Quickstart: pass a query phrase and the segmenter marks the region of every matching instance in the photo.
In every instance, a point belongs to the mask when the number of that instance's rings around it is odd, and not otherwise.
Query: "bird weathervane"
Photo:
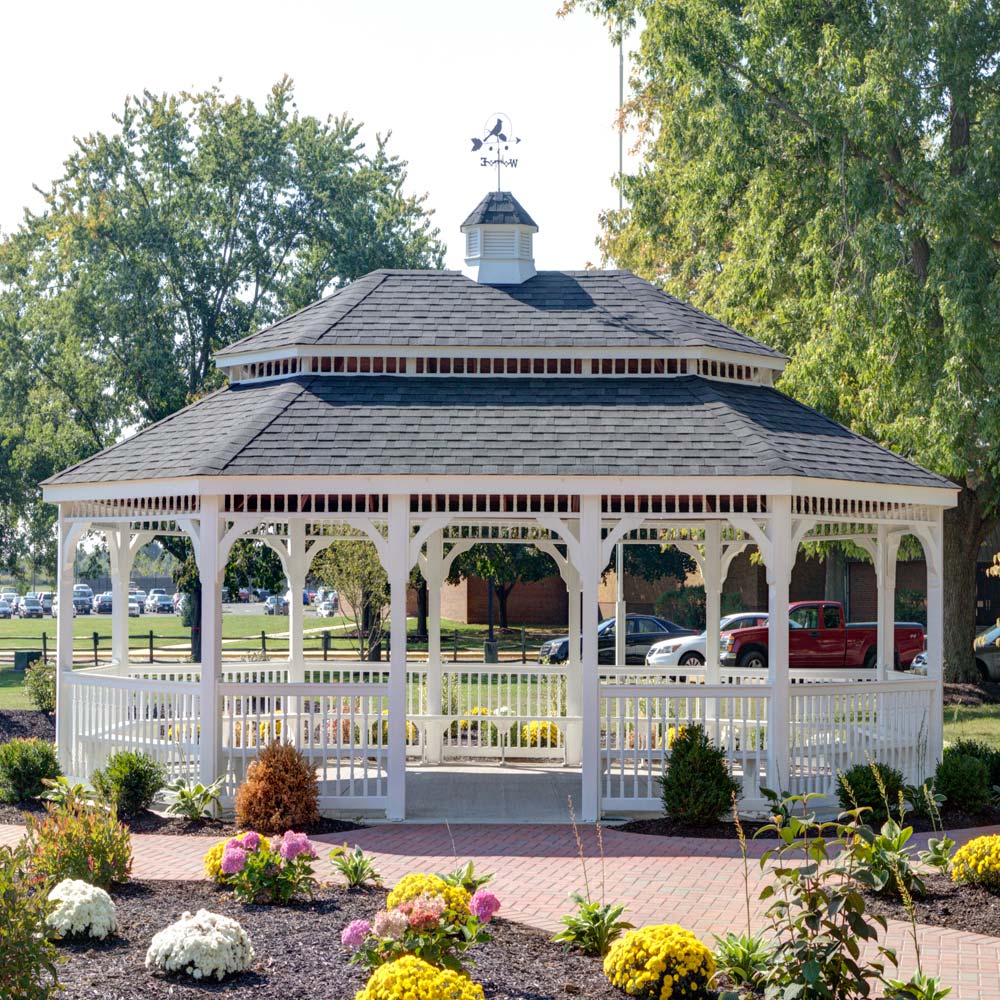
[[[489,116],[484,126],[484,134],[482,138],[472,137],[472,152],[480,154],[480,164],[484,167],[497,167],[497,191],[501,188],[501,167],[516,168],[518,164],[518,158],[511,155],[512,151],[522,140],[514,135],[510,118],[502,113],[495,113]]]

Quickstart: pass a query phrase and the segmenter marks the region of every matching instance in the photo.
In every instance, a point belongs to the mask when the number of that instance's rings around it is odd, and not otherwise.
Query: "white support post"
[[[597,628],[598,624],[598,594],[601,571],[601,501],[599,496],[582,496],[581,505],[578,569],[582,598],[581,622],[582,638],[581,689],[582,738],[582,794],[580,808],[580,820],[586,824],[599,821],[601,804],[600,743],[600,699]]]
[[[424,574],[427,585],[427,624],[428,632],[427,685],[427,712],[432,715],[441,715],[444,711],[442,685],[441,639],[441,622],[442,588],[444,581],[443,531],[437,530],[427,538]],[[423,759],[428,763],[441,763],[441,739],[424,737],[428,740]],[[434,728],[428,726],[428,732]]]
[[[876,565],[877,591],[877,670],[879,681],[884,681],[895,668],[895,594],[898,551],[902,537],[897,533],[891,533],[886,525],[880,524],[877,530]]]
[[[943,750],[943,636],[944,622],[943,599],[943,513],[940,509],[935,512],[934,520],[930,528],[928,541],[927,534],[920,536],[924,546],[927,568],[927,677],[935,681],[935,688],[931,700],[931,716],[928,722],[928,757],[926,774],[930,772],[941,758]]]
[[[221,754],[220,727],[220,708],[218,700],[218,675],[221,665],[221,583],[224,567],[220,565],[221,527],[219,497],[214,495],[201,496],[201,502],[196,549],[201,590],[201,652],[200,697],[200,777],[203,784],[211,784],[218,777]]]
[[[616,577],[617,591],[616,595],[615,650],[615,660],[616,666],[623,667],[626,663],[627,627],[627,612],[624,588],[624,543],[620,540],[616,545]]]
[[[567,565],[564,570],[568,596],[568,655],[566,663],[566,710],[568,716],[579,718],[582,714],[581,625],[581,593],[579,572],[573,565]],[[582,729],[580,724],[567,725],[566,740],[566,765],[571,766],[580,766],[582,759]]]
[[[128,617],[128,588],[127,584],[131,570],[130,543],[130,529],[125,524],[117,527],[107,529],[105,534],[109,552],[112,602],[111,623],[112,628],[111,645],[112,660],[119,672],[125,674],[128,661],[129,626]]]
[[[386,815],[389,820],[401,821],[405,818],[406,804],[406,710],[407,676],[406,619],[406,597],[410,565],[409,552],[409,497],[401,494],[393,494],[389,496],[387,556],[386,570],[390,587],[390,631],[388,757],[388,787]]]
[[[770,558],[767,563],[768,603],[768,681],[771,691],[767,740],[767,778],[772,788],[779,792],[792,789],[790,769],[790,730],[789,719],[790,697],[789,660],[789,593],[791,572],[794,556],[791,550],[792,534],[790,497],[782,496],[772,498],[771,520],[768,527]]]
[[[720,645],[719,641],[721,616],[722,566],[722,526],[720,521],[708,521],[704,529],[704,558],[702,564],[702,574],[704,582],[706,599],[706,636],[705,659],[706,683],[713,685],[720,683]]]
[[[289,613],[289,682],[294,683],[303,683],[305,676],[304,635],[304,606],[302,597],[308,570],[308,558],[306,550],[306,526],[304,521],[297,519],[290,519],[288,523],[288,538],[287,577],[290,590]]]
[[[77,541],[80,532],[72,530],[65,518],[60,507],[58,526],[58,546],[57,595],[58,601],[56,663],[56,696],[57,748],[61,767],[68,775],[70,766],[71,690],[66,682],[66,674],[73,671],[73,582],[74,578],[73,569]],[[90,776],[72,775],[77,778]]]

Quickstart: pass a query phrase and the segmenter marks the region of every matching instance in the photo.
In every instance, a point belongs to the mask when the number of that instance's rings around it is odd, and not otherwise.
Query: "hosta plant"
[[[200,782],[190,782],[184,779],[178,779],[165,787],[166,809],[168,814],[175,815],[194,821],[214,817],[218,810],[218,804],[225,777],[221,777],[207,786]]]
[[[858,864],[858,876],[872,891],[898,897],[904,892],[921,896],[926,893],[926,888],[914,863],[915,858],[924,866],[935,869],[943,874],[947,872],[954,843],[948,837],[930,839],[927,850],[915,853],[910,841],[913,833],[913,827],[902,827],[890,818],[876,831],[865,825],[858,825],[853,851],[853,855]]]
[[[376,868],[372,859],[365,855],[361,848],[357,846],[351,852],[346,844],[331,849],[330,858],[332,866],[344,877],[349,888],[360,888],[368,884],[380,885],[382,881],[381,876]]]
[[[884,1000],[944,1000],[951,992],[951,988],[943,986],[938,978],[928,976],[919,972],[913,975],[908,981],[894,980],[887,980]]]
[[[100,888],[78,879],[64,879],[49,892],[48,898],[53,907],[46,919],[46,924],[52,936],[60,938],[76,935],[83,935],[102,940],[117,929],[116,907],[108,893]]]
[[[154,935],[145,958],[146,967],[169,973],[182,972],[196,979],[222,979],[227,975],[244,971],[250,967],[254,954],[249,938],[238,922],[228,917],[201,909],[195,914],[186,911],[180,919]]]
[[[93,805],[108,808],[100,794],[91,786],[82,782],[71,783],[64,775],[51,779],[44,779],[42,783],[46,788],[39,797],[44,801],[61,806],[79,802],[86,805]]]
[[[576,912],[560,917],[565,928],[554,936],[551,940],[576,947],[588,955],[605,956],[611,945],[624,931],[632,929],[634,925],[621,919],[626,907],[622,904],[606,904],[588,899],[583,893],[573,892],[571,898],[577,907]]]
[[[735,986],[753,989],[761,982],[770,961],[772,950],[762,934],[737,934],[730,932],[722,936],[715,936],[714,957],[718,974],[723,975]]]
[[[474,867],[474,862],[470,860],[466,864],[461,865],[452,872],[438,876],[448,884],[463,887],[467,892],[472,893],[491,882],[493,878],[493,873],[476,874]]]

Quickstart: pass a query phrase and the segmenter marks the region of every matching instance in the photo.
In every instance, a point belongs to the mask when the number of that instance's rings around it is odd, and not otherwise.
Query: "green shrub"
[[[59,990],[56,969],[59,955],[46,930],[45,920],[52,907],[45,892],[38,891],[27,877],[28,849],[23,843],[16,847],[0,847],[0,953],[4,957],[0,964],[0,997],[16,997],[22,1000],[47,1000]]]
[[[122,816],[133,817],[150,806],[156,794],[165,784],[166,772],[163,766],[148,755],[139,751],[119,751],[110,756],[105,768],[95,771],[91,778],[94,788]]]
[[[944,750],[944,757],[955,755],[970,757],[980,760],[987,766],[990,786],[1000,786],[1000,749],[980,740],[968,739],[958,739]]]
[[[936,791],[944,796],[946,811],[956,810],[969,815],[981,814],[989,805],[991,800],[988,767],[983,761],[974,757],[951,752],[945,754],[935,773],[934,786]]]
[[[681,822],[699,825],[711,824],[731,808],[733,795],[739,795],[740,786],[729,774],[725,752],[715,747],[710,738],[700,725],[681,726],[673,739],[664,775],[660,778],[662,802],[667,815]]]
[[[870,811],[863,814],[862,822],[878,828],[890,818],[890,813],[898,812],[900,796],[904,794],[904,778],[900,771],[888,765],[873,761],[865,764],[858,764],[839,774],[838,787],[838,800],[842,809],[864,808]]]
[[[129,830],[113,814],[103,807],[77,800],[63,805],[49,806],[43,817],[26,813],[25,820],[27,829],[25,840],[30,855],[29,870],[33,881],[57,883],[67,878],[78,879],[106,889],[112,884],[127,882],[131,868],[132,854]]]
[[[25,739],[15,739],[0,745],[0,799],[12,803],[24,801],[41,795],[45,788],[43,780],[57,778],[61,773],[54,745],[35,738]]]
[[[23,686],[30,701],[38,710],[48,713],[54,713],[56,706],[56,664],[37,661],[27,669],[23,682]]]

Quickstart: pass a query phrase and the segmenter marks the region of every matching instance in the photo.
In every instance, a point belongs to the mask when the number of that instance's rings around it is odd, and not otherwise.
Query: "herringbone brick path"
[[[556,928],[560,916],[569,910],[568,894],[585,886],[573,831],[569,826],[467,825],[462,826],[386,824],[344,835],[313,838],[328,845],[346,841],[374,854],[387,884],[410,871],[445,871],[471,858],[480,870],[493,872],[505,916],[548,930]],[[743,864],[735,841],[639,836],[604,830],[604,861],[602,866],[595,831],[581,829],[591,894],[628,905],[628,918],[637,925],[659,922],[678,922],[709,941],[712,934],[746,926]],[[953,989],[951,1000],[1000,1000],[1000,939],[921,925],[918,934],[925,972],[941,976]],[[137,835],[133,838],[135,878],[201,879],[201,857],[214,838]],[[886,942],[901,952],[900,972],[908,974],[915,960],[908,924],[891,921]],[[761,876],[757,862],[750,860],[751,922],[761,925],[761,908],[756,901]],[[19,826],[0,826],[0,843],[14,843],[24,831]],[[1000,833],[996,828],[962,831],[955,837],[960,843],[982,833]],[[765,847],[759,842],[748,845],[754,860]],[[334,877],[324,857],[320,874]]]

